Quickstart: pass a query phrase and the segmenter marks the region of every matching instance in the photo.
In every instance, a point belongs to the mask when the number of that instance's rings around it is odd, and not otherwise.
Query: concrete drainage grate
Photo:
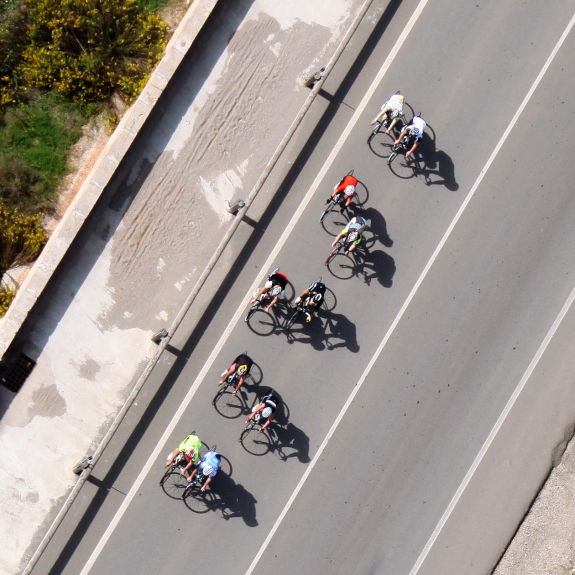
[[[1,384],[3,385],[13,392],[18,392],[21,388],[36,364],[36,362],[21,352],[14,360],[0,379]]]

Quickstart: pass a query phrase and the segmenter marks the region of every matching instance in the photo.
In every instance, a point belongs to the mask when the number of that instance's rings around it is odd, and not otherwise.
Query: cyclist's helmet
[[[356,240],[359,234],[357,230],[352,230],[348,235],[348,240],[351,242]]]
[[[247,371],[247,365],[243,364],[245,365],[241,365],[237,368],[237,372],[239,376],[244,375]]]
[[[354,195],[355,191],[355,186],[351,185],[347,185],[344,191],[346,197],[347,195],[348,197]]]
[[[212,466],[208,465],[205,465],[202,470],[203,475],[208,476],[212,474],[214,470]]]
[[[319,282],[314,282],[309,286],[308,290],[313,293],[324,293],[326,289],[326,287],[323,283]]]
[[[322,301],[323,297],[322,293],[316,293],[312,298],[314,302],[318,303]]]
[[[420,132],[418,128],[414,127],[412,128],[411,129],[411,134],[414,136],[418,136]]]
[[[262,411],[262,417],[265,418],[269,417],[271,415],[272,411],[271,407],[265,407]]]
[[[271,290],[271,294],[272,296],[276,296],[279,295],[282,290],[281,286],[279,285],[274,285]]]

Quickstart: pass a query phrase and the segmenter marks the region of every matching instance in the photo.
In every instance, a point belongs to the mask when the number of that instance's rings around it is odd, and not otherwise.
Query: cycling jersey
[[[309,294],[303,302],[303,307],[314,307],[319,308],[323,302],[326,288],[324,284],[320,282],[315,282],[308,288]]]
[[[420,116],[415,116],[412,120],[407,129],[411,135],[413,128],[418,128],[419,134],[414,138],[418,141],[423,138],[423,133],[426,127],[426,122]]]
[[[355,193],[355,188],[358,182],[356,178],[350,175],[346,175],[342,180],[335,189],[332,195],[333,196],[337,194],[342,191],[344,191],[346,198]]]
[[[280,272],[276,272],[270,276],[264,285],[265,288],[273,291],[274,286],[278,286],[281,288],[281,292],[275,295],[281,298],[283,298],[285,294],[285,288],[288,282],[288,279],[286,275]]]
[[[218,453],[214,451],[208,451],[204,456],[198,466],[199,470],[203,473],[206,466],[208,466],[212,468],[211,472],[206,476],[214,478],[220,466],[220,457]]]
[[[271,393],[267,395],[260,398],[260,403],[264,403],[264,408],[266,407],[270,407],[275,414],[275,412],[279,403],[279,401],[276,396]]]
[[[367,223],[364,218],[360,217],[355,217],[350,220],[346,226],[342,231],[342,235],[345,236],[351,231],[357,231],[358,235],[356,239],[354,240],[354,244],[359,245],[362,240],[361,232],[366,228]]]
[[[237,371],[243,366],[245,366],[245,370],[242,374],[248,374],[253,364],[253,360],[249,356],[245,354],[239,354],[235,359],[232,365],[233,371]]]
[[[398,115],[402,113],[403,109],[403,104],[405,99],[403,95],[399,94],[394,94],[382,105],[381,110],[382,112],[391,111]]]
[[[179,445],[178,450],[181,453],[183,453],[188,461],[192,460],[195,462],[197,462],[199,458],[199,453],[202,443],[199,437],[190,433]]]

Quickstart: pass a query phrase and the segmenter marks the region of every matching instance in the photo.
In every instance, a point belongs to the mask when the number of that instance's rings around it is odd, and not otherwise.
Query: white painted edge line
[[[433,253],[371,359],[311,461],[248,569],[245,575],[251,575],[276,532],[324,451],[357,394],[362,387],[364,382],[396,328],[421,285],[469,203],[475,194],[484,177],[506,140],[559,49],[575,20],[575,15],[563,34],[516,112],[480,173],[445,233]],[[404,31],[409,31],[427,2],[423,1],[418,6]],[[430,548],[443,525],[440,521],[428,544]],[[442,519],[447,519],[457,501],[455,496],[450,507]],[[387,63],[387,59],[376,79],[378,83],[385,72]],[[394,50],[399,48],[404,38],[400,37],[389,56],[394,55]],[[409,574],[414,575],[420,564],[420,560]],[[565,314],[572,302],[572,298],[564,307]],[[558,326],[563,316],[559,315],[554,324]],[[422,562],[429,549],[419,556]],[[362,111],[363,107],[359,105],[358,112]],[[575,287],[574,289],[570,297],[575,296]],[[474,472],[468,473],[469,479]],[[505,411],[501,416],[507,416]],[[552,333],[547,336],[552,337]]]
[[[247,311],[240,307],[229,322],[203,367],[200,371],[153,451],[107,527],[79,575],[87,575],[98,558],[153,465],[157,460],[179,421],[192,400],[198,388],[216,359],[236,324]],[[421,0],[372,83],[357,108],[349,122],[305,196],[261,269],[270,270],[280,251],[286,242],[327,173],[329,168],[337,156],[366,106],[378,87],[381,81],[425,6],[429,0]],[[261,283],[261,278],[258,274],[249,290],[249,294],[253,293]],[[262,546],[261,553],[255,558],[258,559],[266,548]],[[276,522],[277,526],[283,520],[283,515]],[[301,489],[301,480],[296,490]],[[265,546],[270,542],[266,539]],[[254,560],[253,567],[258,561]],[[274,524],[274,530],[278,528]]]
[[[554,321],[533,358],[511,396],[462,481],[411,570],[409,575],[416,575],[419,571],[433,546],[462,496],[464,492],[492,444],[541,358],[551,340],[575,299],[575,286]],[[575,22],[575,14],[574,14],[551,53],[506,130],[499,144],[503,143],[547,71]],[[483,174],[489,166],[493,158],[493,153],[482,173]]]
[[[312,460],[305,470],[301,478],[244,575],[251,575],[263,555],[276,532],[324,451],[372,368],[405,312],[432,264],[463,210],[460,210],[446,234],[411,291],[355,386],[318,449]],[[312,186],[313,191],[324,177],[327,170],[339,152],[343,143],[342,139],[347,137],[386,73],[427,4],[429,0],[421,0],[409,20],[379,71],[356,110],[338,142]],[[305,204],[309,201],[309,197],[305,197]],[[471,191],[466,200],[470,199]]]
[[[561,323],[575,300],[575,287],[574,287],[565,302],[562,308],[549,329],[538,349],[488,436],[453,497],[411,570],[409,575],[416,575],[419,571],[437,539],[481,463],[519,397]]]

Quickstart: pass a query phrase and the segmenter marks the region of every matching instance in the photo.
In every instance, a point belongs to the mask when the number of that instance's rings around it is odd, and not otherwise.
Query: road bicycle
[[[339,253],[349,251],[353,243],[358,239],[359,233],[357,230],[351,230],[347,235],[339,239],[338,241],[326,258],[325,263],[326,267]]]

